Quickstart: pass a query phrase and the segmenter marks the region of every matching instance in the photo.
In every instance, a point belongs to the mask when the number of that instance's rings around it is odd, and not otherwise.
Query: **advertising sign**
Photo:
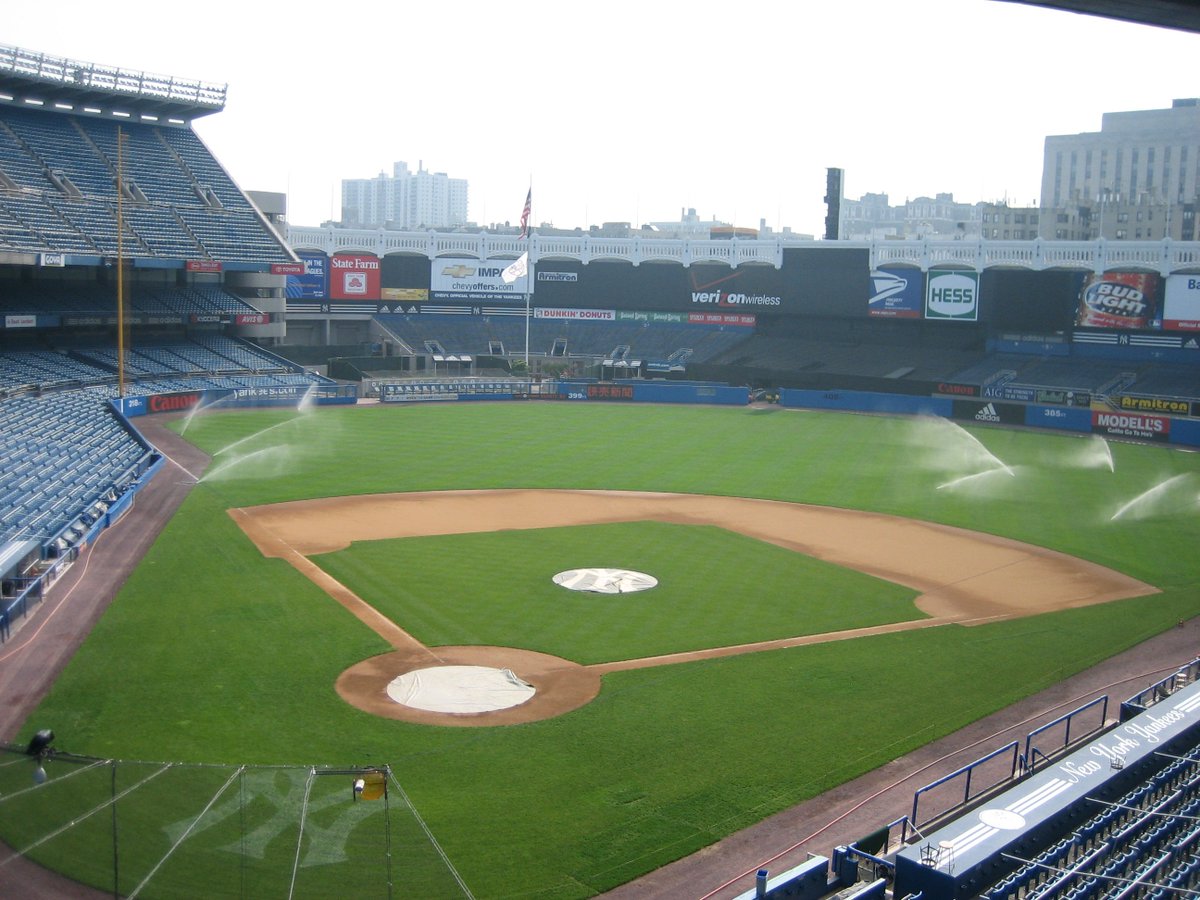
[[[299,256],[302,264],[304,275],[287,275],[285,292],[288,299],[325,299],[328,295],[327,279],[328,265],[328,257],[322,253],[310,252],[299,252]]]
[[[197,272],[214,273],[223,271],[223,264],[217,260],[186,260],[185,265],[186,271]]]
[[[995,402],[982,403],[956,400],[953,404],[953,418],[963,420],[970,420],[982,423],[995,424],[1025,424],[1025,407]]]
[[[922,314],[922,303],[924,283],[924,276],[920,270],[909,268],[892,268],[882,267],[870,273],[871,292],[868,301],[868,316],[876,317],[920,319]]]
[[[615,311],[611,310],[557,308],[535,308],[533,312],[533,318],[538,319],[609,321],[616,321]]]
[[[341,254],[330,258],[329,281],[329,299],[334,300],[346,300],[369,301],[380,299],[380,259],[373,255],[359,254]]]
[[[1162,326],[1165,330],[1176,330],[1193,331],[1200,330],[1200,275],[1171,275],[1166,279]]]
[[[429,290],[421,288],[411,288],[383,287],[381,290],[381,299],[388,301],[414,302],[421,303],[427,301],[429,296]]]
[[[1154,413],[1187,416],[1191,414],[1191,404],[1189,400],[1157,397],[1126,395],[1122,395],[1116,398],[1117,404],[1123,411]]]
[[[774,311],[783,305],[782,296],[771,290],[757,290],[751,285],[752,277],[757,272],[750,268],[731,269],[724,267],[693,265],[687,269],[690,289],[690,301],[693,307],[706,311],[710,309],[741,310],[748,311],[758,309]]]
[[[633,400],[633,386],[603,383],[597,384],[587,384],[586,389],[586,398],[590,400]]]
[[[961,383],[943,382],[936,385],[936,393],[963,396],[979,396],[980,390],[977,385]]]
[[[1081,286],[1075,326],[1128,330],[1157,327],[1157,296],[1160,282],[1158,275],[1150,273],[1108,272],[1086,276]]]
[[[1106,436],[1133,438],[1143,440],[1168,441],[1170,432],[1170,419],[1160,416],[1131,414],[1123,412],[1093,412],[1093,432]]]
[[[756,316],[747,314],[725,313],[688,313],[687,320],[689,324],[698,324],[743,327],[754,327],[756,323]]]
[[[504,280],[503,273],[512,260],[432,259],[430,278],[430,298],[437,300],[498,301],[523,302],[529,285],[528,273],[509,283]]]
[[[925,296],[925,319],[952,321],[977,321],[979,310],[979,274],[972,271],[945,271],[929,270]]]

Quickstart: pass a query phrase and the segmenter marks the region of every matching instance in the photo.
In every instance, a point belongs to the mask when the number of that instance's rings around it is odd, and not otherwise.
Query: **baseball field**
[[[167,476],[199,482],[25,728],[53,727],[59,748],[114,762],[90,768],[55,762],[49,783],[6,804],[0,823],[6,843],[81,880],[148,896],[182,896],[202,880],[209,895],[383,896],[389,880],[398,896],[583,897],[602,892],[876,767],[1195,615],[1200,608],[1200,456],[1164,448],[998,428],[962,428],[949,422],[753,408],[504,403],[200,413],[173,426],[213,458],[204,474],[169,466]],[[540,693],[500,715],[411,714],[379,693],[391,674],[440,661],[508,664]],[[582,566],[632,569],[658,579],[653,590],[618,595],[564,591],[552,576]],[[349,767],[390,766],[390,805],[352,800]],[[121,866],[113,875],[115,815],[93,815],[84,827],[61,826],[119,794]]]

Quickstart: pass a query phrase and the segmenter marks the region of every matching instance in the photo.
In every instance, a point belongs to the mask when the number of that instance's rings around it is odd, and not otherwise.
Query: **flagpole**
[[[527,268],[526,277],[525,302],[525,365],[527,378],[531,376],[529,353],[531,306],[531,289],[532,277]],[[531,233],[528,226],[528,222],[532,217],[531,199],[532,195],[532,177],[530,176],[529,188],[527,194],[527,199],[523,217],[524,221],[523,237],[532,243]],[[528,244],[525,252],[529,252]]]

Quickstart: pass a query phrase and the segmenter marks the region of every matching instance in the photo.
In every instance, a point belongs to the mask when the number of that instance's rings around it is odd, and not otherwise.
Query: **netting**
[[[0,861],[0,884],[8,883],[4,870],[21,859],[110,894],[131,898],[251,897],[408,896],[472,896],[412,804],[389,766],[345,767],[226,766],[96,759],[52,752],[42,759],[15,748],[0,748]]]

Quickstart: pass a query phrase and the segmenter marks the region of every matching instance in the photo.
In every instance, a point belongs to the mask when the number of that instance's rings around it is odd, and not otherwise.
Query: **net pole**
[[[119,900],[119,848],[117,810],[117,759],[111,761],[111,777],[110,782],[111,804],[112,836],[113,870],[113,894],[114,900]]]

